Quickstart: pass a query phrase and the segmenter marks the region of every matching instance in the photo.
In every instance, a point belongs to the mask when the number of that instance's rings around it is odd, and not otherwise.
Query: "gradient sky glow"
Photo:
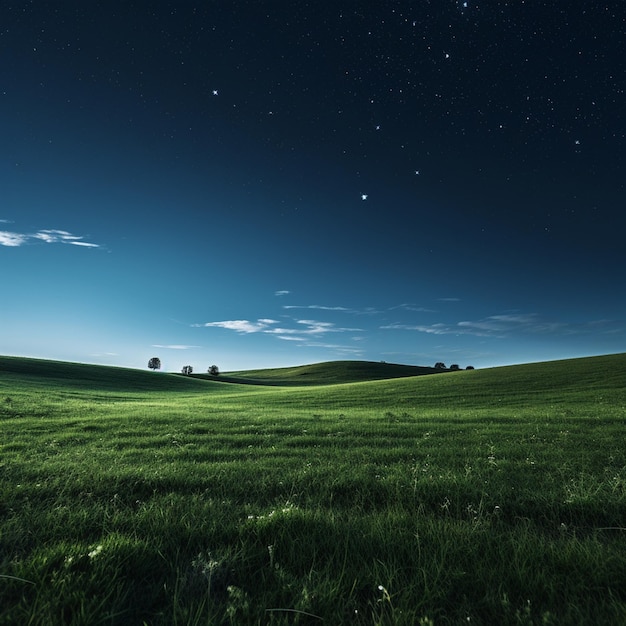
[[[215,362],[223,371],[352,359],[431,365],[437,361],[480,367],[626,351],[625,287],[626,183],[626,16],[620,3],[401,1],[379,2],[190,1],[17,3],[0,8],[0,281],[0,353],[144,368],[151,356],[160,356],[165,370],[176,371],[188,363],[199,373]]]

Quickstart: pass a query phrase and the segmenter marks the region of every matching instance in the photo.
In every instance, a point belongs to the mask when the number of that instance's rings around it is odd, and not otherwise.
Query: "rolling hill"
[[[216,377],[205,374],[188,376],[115,367],[16,357],[0,356],[0,385],[18,385],[41,390],[52,387],[76,392],[167,393],[246,392],[265,387],[286,391],[290,390],[303,400],[311,394],[311,399],[324,404],[334,401],[351,404],[363,401],[374,404],[395,402],[400,406],[416,402],[423,403],[457,405],[471,404],[488,406],[505,402],[526,402],[529,394],[537,398],[546,397],[556,401],[569,398],[583,391],[595,393],[600,401],[604,389],[626,394],[626,353],[611,355],[518,365],[478,370],[451,372],[433,376],[425,375],[442,372],[433,368],[372,362],[350,361],[327,362],[299,367],[229,372]]]
[[[220,380],[249,384],[280,386],[298,386],[338,384],[410,377],[439,373],[443,371],[436,368],[365,361],[333,361],[295,367],[228,372],[220,376]],[[201,375],[204,379],[210,376]]]

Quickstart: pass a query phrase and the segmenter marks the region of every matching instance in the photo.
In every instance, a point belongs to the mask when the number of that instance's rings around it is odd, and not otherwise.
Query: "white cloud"
[[[18,247],[26,244],[31,240],[35,240],[42,241],[46,243],[57,243],[68,244],[91,248],[96,248],[101,247],[97,244],[82,241],[83,237],[75,235],[67,231],[52,229],[44,229],[32,234],[20,233],[5,231],[0,231],[0,245],[11,247]]]
[[[329,332],[350,332],[361,331],[361,329],[355,328],[350,328],[336,327],[333,323],[316,321],[314,320],[297,320],[297,323],[309,327],[303,331],[307,334],[323,334]]]
[[[76,245],[86,247],[100,247],[96,244],[81,241],[84,237],[74,235],[67,231],[52,229],[48,230],[40,230],[31,237],[47,242],[45,243],[60,243]]]
[[[69,241],[71,242],[66,242],[72,245],[91,248],[96,248],[101,247],[97,244],[92,243],[77,241]]]
[[[66,231],[58,230],[41,230],[31,236],[49,243],[63,242],[63,243],[80,240],[82,237],[75,236],[70,233]]]
[[[310,305],[284,305],[283,308],[286,309],[303,309],[316,310],[333,311],[348,312],[351,310],[345,307],[336,306]]]
[[[8,247],[18,247],[27,242],[28,236],[21,234],[12,232],[4,231],[0,231],[0,245]]]
[[[359,332],[363,329],[336,327],[334,323],[312,320],[295,320],[295,323],[305,327],[303,328],[298,327],[292,328],[276,328],[265,331],[269,334],[288,336],[299,336],[322,335],[327,333],[348,332]]]
[[[242,320],[231,320],[211,322],[200,324],[193,324],[192,327],[213,328],[220,328],[237,332],[241,334],[263,333],[276,336],[284,340],[298,341],[310,336],[319,336],[327,333],[350,332],[361,332],[363,329],[337,327],[334,323],[311,320],[294,320],[296,326],[292,327],[277,326],[278,320],[262,318],[256,321]]]
[[[284,296],[290,294],[290,291],[286,290],[279,290],[275,292],[275,296]]]
[[[277,322],[267,319],[260,319],[255,322],[251,322],[247,320],[231,320],[214,322],[210,322],[202,324],[194,324],[193,327],[208,327],[221,328],[234,331],[245,334],[261,332],[266,331],[269,326]]]

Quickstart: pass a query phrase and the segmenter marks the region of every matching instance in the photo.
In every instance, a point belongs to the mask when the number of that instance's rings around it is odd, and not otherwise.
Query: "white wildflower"
[[[93,550],[88,553],[88,558],[92,559],[96,557],[102,552],[103,548],[104,547],[100,544],[101,545],[96,546]]]

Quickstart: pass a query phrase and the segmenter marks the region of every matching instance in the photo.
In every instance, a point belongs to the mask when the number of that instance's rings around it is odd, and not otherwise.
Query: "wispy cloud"
[[[363,350],[356,346],[348,346],[340,344],[336,344],[320,342],[306,342],[308,343],[299,344],[304,347],[319,348],[327,350],[331,350],[338,354],[346,355],[359,356],[363,354]]]
[[[437,312],[433,309],[432,309],[412,304],[405,303],[389,308],[389,311],[398,310],[404,310],[414,312],[423,312],[432,313]]]
[[[66,244],[90,248],[100,248],[99,244],[83,241],[84,237],[73,234],[67,231],[54,229],[43,229],[33,233],[22,233],[7,231],[0,231],[0,245],[8,247],[18,247],[33,242],[39,241],[47,243],[57,243]]]
[[[274,324],[278,323],[277,321],[269,319],[260,319],[255,322],[253,322],[246,320],[231,320],[210,322],[191,325],[194,327],[217,328],[221,328],[235,331],[242,334],[246,334],[262,332],[267,332],[267,329]]]
[[[286,290],[279,290],[275,292],[275,296],[281,297],[282,296],[289,295],[290,293],[290,291]]]
[[[286,309],[297,309],[320,310],[329,311],[350,312],[354,311],[345,307],[337,306],[311,305],[284,305],[283,308]]]
[[[262,318],[255,321],[245,320],[230,320],[209,322],[200,324],[193,324],[192,327],[211,328],[221,328],[243,334],[261,333],[271,335],[283,340],[292,341],[304,341],[313,336],[322,336],[329,333],[359,332],[363,329],[339,327],[333,323],[307,319],[292,320],[293,325],[288,325],[273,319]]]
[[[97,248],[102,247],[98,244],[91,243],[87,242],[77,241],[74,241],[70,242],[65,242],[77,246],[91,248]]]
[[[338,327],[334,324],[329,322],[324,322],[313,320],[296,320],[296,324],[300,324],[300,327],[290,328],[286,328],[282,327],[269,329],[265,332],[276,335],[282,338],[290,336],[299,336],[322,335],[329,333],[348,332],[358,332],[362,329],[354,328],[348,328]]]
[[[191,345],[173,344],[161,345],[163,344],[152,344],[152,347],[164,349],[179,350],[186,350],[190,349],[199,348],[200,346]]]
[[[394,324],[380,327],[384,329],[395,329],[416,331],[436,335],[445,335],[449,334],[460,335],[470,335],[486,337],[506,337],[512,334],[522,332],[527,333],[554,332],[561,326],[555,323],[549,324],[540,322],[536,315],[495,315],[480,320],[470,321],[461,321],[454,324],[438,323],[427,325]]]
[[[315,304],[310,304],[308,305],[284,305],[282,308],[286,310],[315,310],[329,312],[336,312],[357,315],[375,315],[381,312],[372,307],[367,307],[359,309],[357,308],[352,308],[341,306],[334,306]]]
[[[294,310],[298,309],[305,310],[316,310],[332,312],[338,312],[359,315],[366,315],[370,316],[385,313],[391,311],[401,310],[413,312],[428,313],[433,313],[437,310],[428,308],[414,304],[406,303],[397,305],[382,309],[378,309],[373,307],[353,308],[342,306],[333,306],[316,304],[300,305],[283,305],[282,309],[289,310]],[[457,301],[457,299],[448,299],[451,301]]]
[[[567,335],[592,332],[617,333],[623,330],[623,324],[610,320],[600,320],[577,324],[547,320],[536,314],[504,314],[490,316],[479,320],[461,321],[453,324],[445,323],[436,323],[428,325],[393,324],[381,326],[381,329],[414,331],[437,335],[470,335],[484,337],[503,338],[522,334],[547,334]]]
[[[415,325],[396,323],[382,326],[379,328],[386,330],[401,330],[416,331],[431,334],[459,334],[458,330],[454,330],[454,327],[442,323],[438,323],[429,325]]]
[[[470,334],[481,335],[494,335],[499,337],[503,337],[515,333],[547,334],[563,331],[567,325],[559,322],[552,322],[541,319],[537,314],[515,314],[511,315],[495,315],[481,320],[473,321],[461,321],[456,326]]]
[[[34,238],[42,240],[48,243],[64,242],[62,243],[80,241],[82,237],[72,235],[72,234],[66,231],[56,230],[42,230],[31,236]]]

